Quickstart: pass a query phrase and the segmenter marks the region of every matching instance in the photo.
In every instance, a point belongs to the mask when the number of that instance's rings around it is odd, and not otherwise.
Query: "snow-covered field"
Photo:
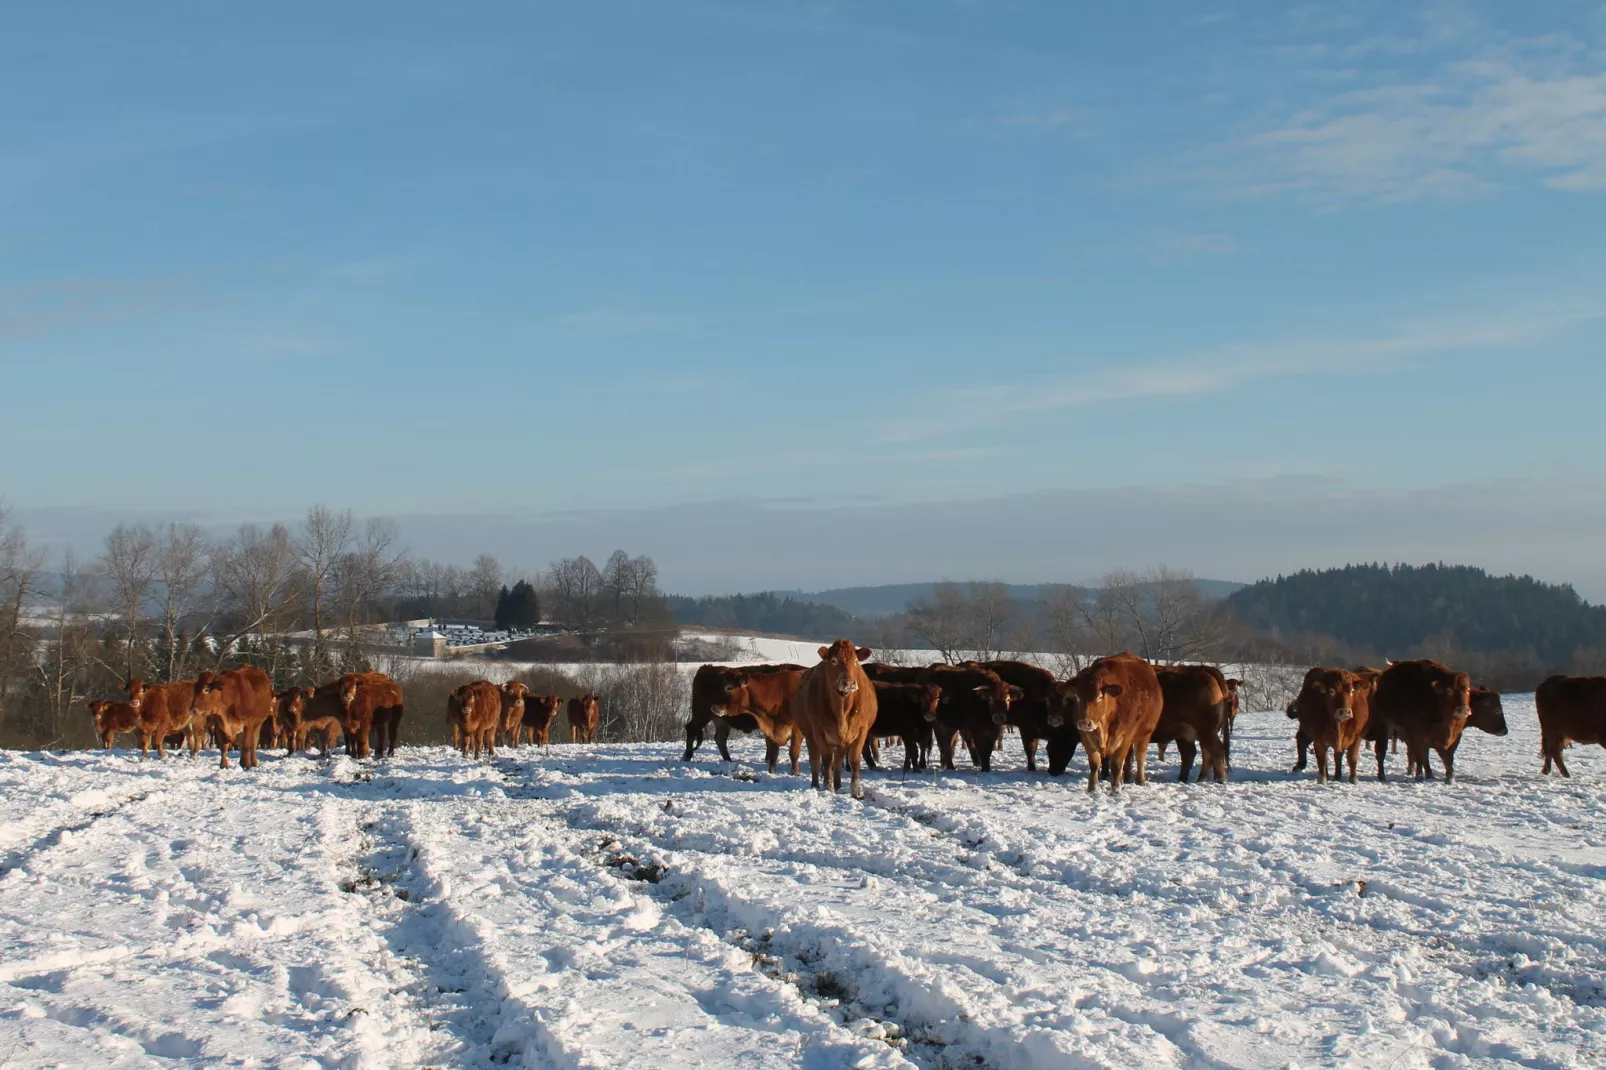
[[[1289,774],[1292,726],[1279,712],[1240,718],[1233,784],[1130,787],[1118,798],[1022,771],[1014,739],[997,774],[871,774],[864,803],[762,772],[757,740],[741,740],[735,765],[677,762],[679,745],[555,747],[474,765],[443,749],[419,749],[377,765],[268,756],[258,771],[217,770],[215,757],[142,762],[126,753],[0,754],[0,1066],[553,1067],[1237,1067],[1606,1066],[1606,763],[1600,751],[1579,752],[1571,782],[1540,778],[1532,701],[1508,699],[1509,738],[1471,735],[1460,753],[1458,782],[1332,785]]]

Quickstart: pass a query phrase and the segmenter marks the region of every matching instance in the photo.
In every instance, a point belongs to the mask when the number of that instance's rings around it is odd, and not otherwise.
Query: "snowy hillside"
[[[1244,715],[1235,740],[1235,781],[1226,787],[1169,782],[1088,797],[1082,781],[1024,774],[1013,738],[997,774],[870,774],[866,802],[811,793],[806,780],[763,773],[756,739],[737,742],[738,763],[678,763],[678,745],[555,747],[476,765],[442,749],[416,750],[380,765],[269,756],[255,773],[185,759],[142,762],[123,753],[0,754],[0,1060],[12,1067],[260,1066],[796,1067],[1387,1067],[1606,1066],[1606,759],[1579,751],[1571,782],[1540,778],[1532,701],[1508,700],[1509,738],[1469,735],[1453,786],[1396,782],[1318,787],[1311,776],[1289,774],[1292,727],[1280,714]]]

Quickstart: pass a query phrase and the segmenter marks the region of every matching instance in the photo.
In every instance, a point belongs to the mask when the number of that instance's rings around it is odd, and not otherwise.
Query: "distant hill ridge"
[[[933,582],[840,588],[811,592],[794,591],[784,593],[799,600],[835,606],[855,616],[864,617],[890,616],[904,612],[911,599],[930,596],[937,584]],[[1073,584],[1008,584],[1010,597],[1020,602],[1037,603],[1047,591],[1078,586]],[[1219,580],[1199,579],[1194,581],[1204,596],[1212,600],[1224,598],[1245,586],[1241,583]]]
[[[1420,644],[1450,640],[1466,651],[1530,654],[1550,665],[1563,664],[1581,649],[1606,646],[1606,607],[1591,606],[1568,585],[1547,584],[1528,576],[1492,576],[1480,568],[1439,564],[1422,566],[1369,564],[1317,571],[1308,570],[1257,582],[1226,598],[1241,622],[1274,638],[1287,639],[1314,633],[1372,649],[1392,657],[1403,657]]]

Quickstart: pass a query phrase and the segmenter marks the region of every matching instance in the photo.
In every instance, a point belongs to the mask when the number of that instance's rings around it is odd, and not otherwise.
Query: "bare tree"
[[[597,602],[603,588],[603,577],[587,556],[581,556],[553,562],[547,573],[547,583],[555,618],[567,626],[582,630],[589,628],[593,622]]]
[[[617,549],[610,556],[602,568],[602,591],[607,611],[615,621],[627,620],[628,597],[633,585],[633,563],[629,554],[622,549]]]
[[[1229,627],[1226,617],[1208,607],[1191,572],[1161,566],[1140,574],[1118,569],[1104,577],[1100,599],[1105,624],[1121,621],[1126,631],[1137,639],[1140,654],[1151,660],[1166,662],[1207,660],[1216,653]]]
[[[629,583],[626,598],[628,610],[626,618],[631,625],[642,623],[650,606],[661,601],[663,596],[658,586],[658,570],[653,558],[643,555],[639,555],[630,560]]]
[[[253,524],[245,524],[214,556],[214,582],[219,594],[237,616],[237,627],[219,646],[219,660],[245,637],[254,633],[261,637],[266,664],[262,665],[272,676],[277,673],[280,644],[268,640],[268,634],[292,600],[297,555],[289,532],[280,524],[264,530]]]
[[[158,535],[155,550],[155,576],[160,585],[158,600],[163,630],[163,680],[171,681],[182,677],[186,651],[180,629],[184,618],[197,610],[202,596],[210,593],[206,587],[212,547],[199,526],[188,523],[171,523]]]
[[[344,617],[347,639],[347,659],[354,670],[363,659],[360,625],[366,622],[364,614],[376,600],[399,584],[405,572],[405,549],[399,545],[400,532],[395,521],[384,518],[371,518],[365,522],[352,550],[340,558],[334,574]]]
[[[478,619],[487,619],[493,616],[499,592],[506,579],[505,571],[496,557],[482,553],[476,557],[473,566],[465,578],[467,593],[474,601],[473,616]]]
[[[915,638],[937,652],[944,661],[954,663],[962,659],[967,640],[967,624],[968,606],[957,585],[949,581],[943,581],[936,584],[931,595],[918,597],[909,601],[906,618],[906,627]]]
[[[296,554],[307,575],[308,603],[311,610],[314,633],[314,654],[315,672],[326,672],[333,665],[327,654],[325,636],[325,622],[332,594],[330,580],[338,562],[347,549],[351,539],[353,520],[350,510],[337,513],[322,505],[315,505],[309,509],[302,533],[293,543]]]
[[[142,645],[141,625],[147,600],[156,577],[157,565],[157,546],[155,534],[146,526],[131,526],[119,523],[106,537],[104,553],[99,561],[99,569],[109,582],[111,599],[118,616],[122,634],[126,678],[130,679],[140,674],[139,653]]]
[[[1091,659],[1090,652],[1096,649],[1087,626],[1086,593],[1077,588],[1068,586],[1045,589],[1040,598],[1040,616],[1044,623],[1054,661],[1054,670],[1060,677],[1069,677],[1079,671]]]
[[[966,644],[978,660],[996,660],[1003,657],[1009,640],[1016,638],[1015,626],[1020,622],[1018,608],[1006,585],[1000,581],[970,582],[964,600],[966,624]]]
[[[38,574],[44,562],[43,550],[30,549],[22,527],[8,523],[8,511],[0,506],[0,725],[4,724],[10,707],[13,688],[26,670],[33,645],[32,637],[24,626],[24,614],[37,593]]]

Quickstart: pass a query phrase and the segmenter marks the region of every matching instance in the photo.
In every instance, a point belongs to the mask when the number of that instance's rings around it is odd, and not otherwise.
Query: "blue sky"
[[[1385,497],[1518,485],[1532,523],[1606,484],[1600,404],[1606,372],[1606,4],[970,3],[471,3],[10,4],[0,18],[0,357],[11,405],[0,425],[0,496],[21,510],[188,511],[216,521],[296,516],[314,500],[406,517],[615,515],[734,500],[764,510],[882,509],[1074,492],[1089,501],[1065,525],[1097,523],[1099,493],[1215,487],[1226,502],[1322,488],[1367,512]],[[1079,559],[1062,576],[1012,575],[1014,561],[977,544],[973,561],[912,559],[917,509],[904,530],[863,551],[890,583],[926,566],[1020,579],[1078,578],[1122,561]],[[1285,540],[1227,559],[1180,514],[1176,542],[1149,551],[1206,573],[1311,563]],[[1587,568],[1595,532],[1579,530],[1576,557],[1508,535],[1459,550],[1491,565],[1541,573]],[[1365,559],[1435,552],[1359,516],[1353,540],[1320,552]],[[782,561],[741,577],[681,563],[708,586],[808,584]]]

